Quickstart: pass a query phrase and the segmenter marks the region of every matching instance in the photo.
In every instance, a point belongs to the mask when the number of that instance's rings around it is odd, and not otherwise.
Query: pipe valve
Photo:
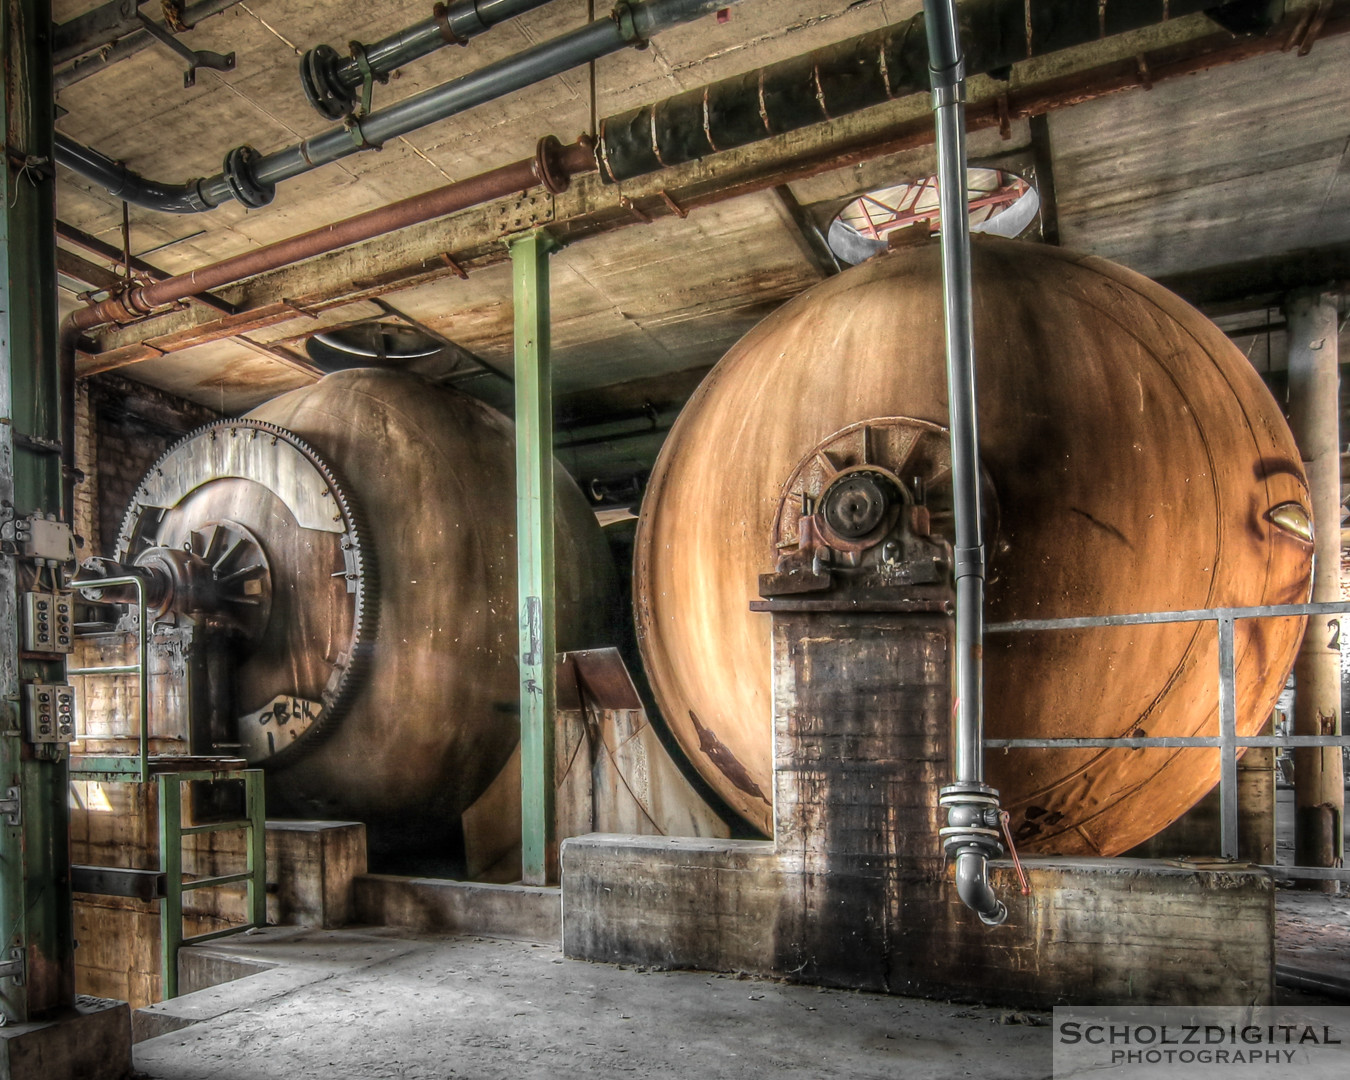
[[[947,856],[955,861],[957,885],[961,899],[978,914],[982,922],[991,926],[1001,925],[1007,919],[1007,908],[997,897],[988,883],[987,860],[1004,854],[999,832],[1001,817],[997,790],[979,782],[958,782],[941,789],[939,803],[948,811],[948,825],[938,831]]]

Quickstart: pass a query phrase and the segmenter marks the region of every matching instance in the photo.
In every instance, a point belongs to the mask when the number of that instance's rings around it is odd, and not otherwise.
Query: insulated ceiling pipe
[[[815,124],[930,89],[923,13],[906,21],[603,119],[599,126],[597,153],[605,182],[618,182]],[[1212,0],[965,0],[957,9],[967,75],[994,73],[1016,62],[1206,10],[1229,28],[1235,4],[1218,11]],[[1261,10],[1272,21],[1282,13],[1265,0],[1253,0],[1243,6]],[[1251,30],[1271,22],[1242,24]]]
[[[58,134],[55,151],[56,161],[101,186],[116,185],[118,197],[150,209],[176,213],[205,211],[234,199],[252,208],[270,203],[277,183],[366,149],[374,149],[392,139],[628,47],[641,47],[653,34],[725,7],[739,0],[638,0],[618,5],[607,19],[598,19],[574,31],[426,91],[283,150],[265,156],[245,145],[228,152],[222,172],[215,177],[174,186],[145,180],[109,159]]]
[[[320,45],[306,52],[300,61],[300,75],[303,89],[311,105],[327,119],[336,121],[351,113],[361,102],[361,93],[367,77],[383,82],[396,69],[451,44],[463,45],[499,23],[542,6],[551,0],[456,0],[449,4],[436,2],[430,17],[367,46],[352,42],[351,55],[344,58],[330,45]]]
[[[966,187],[965,108],[965,71],[954,0],[924,0],[937,149],[946,357],[955,542],[953,550],[956,599],[954,664],[956,721],[952,738],[953,783],[941,790],[939,803],[948,811],[948,825],[939,830],[947,856],[955,860],[959,896],[988,925],[1000,925],[1009,914],[987,883],[987,859],[1000,855],[998,792],[984,782],[983,664],[985,556],[981,506],[978,421],[977,417],[969,220]]]

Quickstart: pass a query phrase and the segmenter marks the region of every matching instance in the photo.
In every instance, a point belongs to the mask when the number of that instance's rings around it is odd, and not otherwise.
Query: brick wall
[[[96,555],[111,556],[123,515],[141,478],[158,457],[184,434],[219,417],[212,410],[115,374],[102,374],[77,382],[77,465],[85,474],[86,480],[76,487],[75,531],[86,539],[81,557]]]

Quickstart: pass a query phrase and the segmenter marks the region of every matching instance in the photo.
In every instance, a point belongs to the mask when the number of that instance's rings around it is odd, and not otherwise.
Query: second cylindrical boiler
[[[1158,285],[1109,262],[1026,243],[988,239],[973,245],[981,457],[990,493],[989,621],[1299,602],[1307,598],[1310,560],[1307,489],[1298,453],[1277,406],[1251,366],[1214,325]],[[749,611],[759,573],[774,568],[773,521],[785,485],[809,450],[847,427],[877,418],[909,418],[920,425],[947,424],[940,257],[934,243],[885,254],[807,291],[753,329],[712,371],[682,414],[659,458],[641,515],[634,580],[636,616],[647,672],[666,720],[704,777],[749,823],[771,830],[770,616]],[[986,644],[987,732],[991,738],[1217,734],[1217,646],[1214,625],[1199,623],[990,636]],[[1084,748],[991,752],[987,764],[1021,843],[1032,851],[1111,855],[1126,851],[1173,821],[1217,782],[1218,760],[1214,750]],[[1303,620],[1285,619],[1237,624],[1238,729],[1251,735],[1263,724],[1292,664]]]

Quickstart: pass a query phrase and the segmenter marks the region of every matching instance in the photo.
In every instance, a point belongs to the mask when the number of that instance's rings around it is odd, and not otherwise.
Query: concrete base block
[[[132,1073],[130,1010],[125,1002],[81,996],[71,1014],[59,1019],[0,1027],[0,1080],[126,1080]]]
[[[358,919],[368,925],[398,927],[426,933],[457,933],[556,944],[561,936],[561,908],[558,887],[517,886],[369,874],[355,878],[355,898]]]
[[[1120,1004],[1269,1004],[1273,998],[1274,889],[1266,874],[1240,866],[1200,869],[1180,863],[1125,859],[1040,858],[1024,863],[1032,890],[1023,898],[1010,862],[991,862],[991,879],[1011,912],[1005,925],[988,929],[961,903],[943,861],[856,864],[817,875],[775,852],[773,843],[596,835],[566,840],[562,856],[564,954],[573,958],[657,967],[739,971],[815,984],[1026,1007],[1071,1003]]]
[[[353,880],[367,870],[366,830],[362,823],[294,820],[268,820],[267,825],[268,882],[276,882],[276,894],[268,896],[269,922],[279,925],[294,925],[327,929],[345,926],[354,920]]]

